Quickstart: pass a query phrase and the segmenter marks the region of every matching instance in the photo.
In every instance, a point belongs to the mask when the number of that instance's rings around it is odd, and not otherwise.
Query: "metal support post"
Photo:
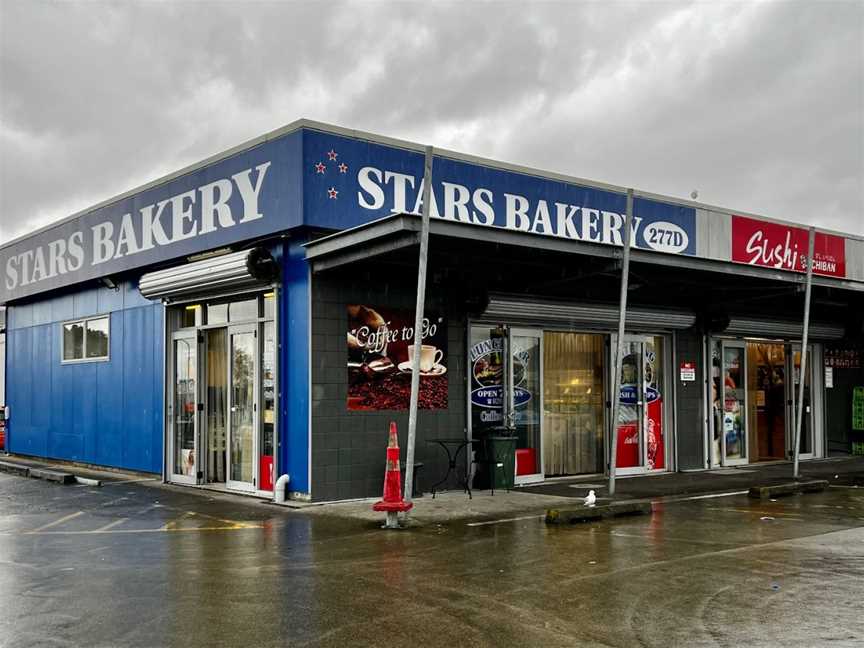
[[[611,497],[615,494],[615,480],[619,409],[620,409],[620,384],[623,358],[625,325],[628,289],[632,215],[633,209],[633,190],[628,188],[627,193],[626,212],[624,224],[623,249],[620,294],[618,331],[616,349],[614,359],[614,369],[611,395],[612,401],[611,428],[611,441],[608,490]],[[644,389],[641,384],[638,389]]]
[[[797,479],[799,475],[799,462],[800,442],[803,414],[804,389],[806,380],[806,374],[810,308],[815,239],[815,227],[809,227],[809,234],[805,298],[802,341],[801,352],[798,397],[796,406],[795,429],[793,451],[793,478]],[[794,353],[793,355],[793,375],[794,373]]]
[[[421,226],[417,287],[415,313],[413,355],[411,370],[411,387],[409,411],[409,424],[406,454],[404,501],[411,502],[413,497],[413,479],[419,397],[421,356],[428,254],[433,155],[432,146],[427,146],[425,150],[425,158],[421,215]]]

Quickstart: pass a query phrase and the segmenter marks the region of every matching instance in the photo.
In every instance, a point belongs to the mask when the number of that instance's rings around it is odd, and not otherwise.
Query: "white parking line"
[[[144,478],[140,479],[134,479],[111,481],[106,481],[102,482],[102,486],[120,485],[123,484],[135,483],[151,481],[157,481],[157,478]]]
[[[748,489],[743,491],[737,491],[733,492],[699,495],[684,497],[678,501],[683,501],[705,499],[717,498],[741,495],[749,493]]]
[[[79,511],[60,518],[54,521],[32,530],[30,533],[36,533],[63,523],[84,514],[83,511]]]
[[[498,524],[502,523],[526,520],[537,519],[541,519],[545,517],[545,515],[529,515],[531,516],[526,516],[511,518],[480,522],[469,523],[465,526],[473,527]]]
[[[99,533],[104,532],[110,529],[119,525],[128,520],[128,518],[120,518],[101,527],[90,532],[93,533]]]

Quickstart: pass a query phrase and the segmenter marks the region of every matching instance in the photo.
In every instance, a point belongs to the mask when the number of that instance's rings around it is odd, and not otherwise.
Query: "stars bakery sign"
[[[433,165],[433,181],[430,217],[457,222],[606,245],[622,245],[626,196],[621,193],[554,180],[527,173],[486,166],[436,155]],[[307,222],[341,229],[396,213],[421,213],[423,187],[423,154],[320,133],[309,133],[305,141],[304,179],[305,183],[304,206]],[[695,255],[695,209],[637,197],[635,202],[631,237],[634,247],[666,253]]]

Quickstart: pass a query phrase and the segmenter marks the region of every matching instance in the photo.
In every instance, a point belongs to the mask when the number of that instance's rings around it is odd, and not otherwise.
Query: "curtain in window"
[[[604,390],[604,347],[602,335],[555,332],[544,332],[544,367],[543,371],[544,391],[544,471],[547,476],[603,472]]]

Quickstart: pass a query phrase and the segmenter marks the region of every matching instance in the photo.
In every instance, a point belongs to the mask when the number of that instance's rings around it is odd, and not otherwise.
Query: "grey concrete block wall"
[[[676,354],[672,369],[676,383],[676,396],[675,411],[677,426],[678,470],[704,469],[704,423],[703,405],[706,387],[704,380],[704,350],[701,333],[696,328],[676,332]],[[684,382],[680,380],[680,365],[684,362],[694,362],[696,369],[696,380],[692,382]]]
[[[358,303],[413,312],[415,289],[413,272],[395,279],[383,269],[358,273],[334,272],[312,275],[312,410],[311,414],[312,500],[319,501],[380,496],[382,492],[389,423],[395,421],[398,427],[401,456],[404,463],[408,429],[408,411],[348,411],[347,406],[348,380],[346,334],[348,326],[346,306]],[[466,366],[465,335],[467,316],[458,304],[451,304],[441,290],[432,283],[427,287],[427,310],[445,314],[447,329],[448,409],[419,412],[416,460],[424,463],[418,484],[425,491],[447,470],[446,456],[439,446],[426,443],[431,438],[462,437],[466,426]]]

